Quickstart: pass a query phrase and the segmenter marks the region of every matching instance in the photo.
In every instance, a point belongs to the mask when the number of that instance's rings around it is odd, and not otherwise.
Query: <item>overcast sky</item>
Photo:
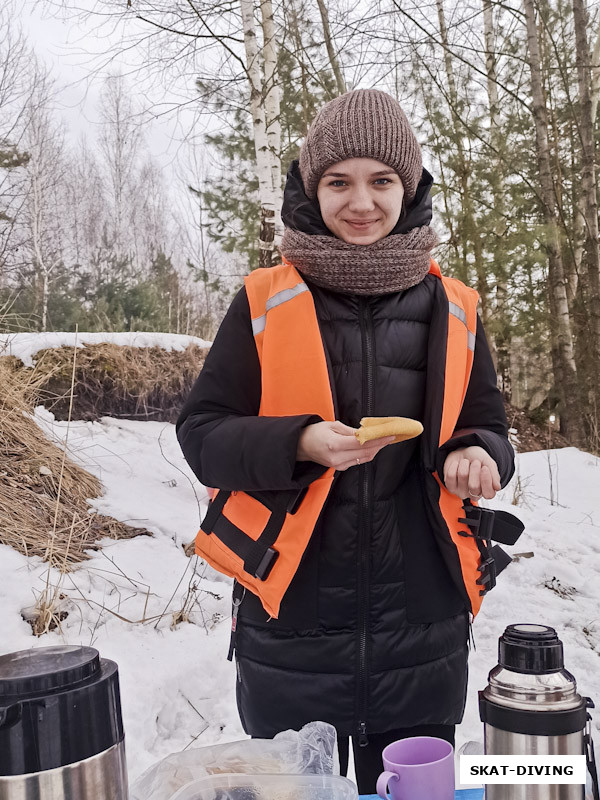
[[[143,57],[141,50],[134,48],[122,55],[119,48],[120,33],[94,17],[78,18],[40,0],[25,0],[15,9],[27,36],[37,55],[48,67],[57,84],[57,108],[65,123],[69,140],[75,142],[82,133],[95,138],[98,121],[98,109],[101,87],[106,75],[122,72],[126,77],[129,91],[136,105],[144,114],[143,126],[146,142],[152,155],[165,167],[172,166],[181,151],[181,141],[191,134],[200,144],[202,135],[209,127],[214,127],[209,117],[203,116],[199,121],[193,114],[195,91],[192,79],[181,81],[168,92],[155,81],[150,82],[139,70]],[[156,109],[165,108],[161,103],[170,103],[175,99],[191,101],[191,108],[178,114],[156,114]],[[135,24],[135,20],[129,20],[128,25]],[[87,5],[94,5],[88,0]]]

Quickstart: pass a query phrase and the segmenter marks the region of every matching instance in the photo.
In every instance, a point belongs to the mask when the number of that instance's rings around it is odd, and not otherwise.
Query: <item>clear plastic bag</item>
[[[148,769],[139,777],[130,789],[130,800],[168,800],[178,790],[190,782],[209,775],[238,773],[250,774],[330,775],[339,773],[339,764],[336,744],[336,729],[326,722],[311,722],[298,731],[288,730],[280,733],[271,740],[263,739],[249,739],[200,748],[190,749],[170,755]]]

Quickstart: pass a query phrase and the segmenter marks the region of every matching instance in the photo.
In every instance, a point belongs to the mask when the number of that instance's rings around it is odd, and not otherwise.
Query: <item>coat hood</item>
[[[317,199],[312,200],[306,195],[300,173],[298,160],[294,160],[291,165],[287,174],[282,211],[282,218],[285,226],[310,235],[333,235],[323,221]],[[432,202],[430,194],[433,183],[433,178],[427,170],[423,169],[421,178],[414,198],[391,231],[389,235],[404,234],[415,228],[430,224],[432,217]]]

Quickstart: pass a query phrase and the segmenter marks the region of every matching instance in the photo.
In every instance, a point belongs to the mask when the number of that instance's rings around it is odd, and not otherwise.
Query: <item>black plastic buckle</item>
[[[270,546],[265,552],[255,571],[254,576],[260,580],[266,580],[270,573],[280,553]]]
[[[287,506],[287,512],[292,515],[296,513],[300,507],[307,493],[309,487],[307,486],[302,489],[297,493],[293,495],[290,501]]]
[[[459,522],[467,525],[471,531],[471,535],[464,532],[459,532],[461,536],[470,537],[478,539],[491,540],[495,517],[494,511],[481,507],[474,506],[469,502],[464,504],[465,518],[459,518]]]
[[[496,586],[496,565],[493,557],[489,556],[485,561],[482,561],[477,571],[481,573],[481,577],[476,580],[476,584],[483,587],[479,593],[481,597]]]

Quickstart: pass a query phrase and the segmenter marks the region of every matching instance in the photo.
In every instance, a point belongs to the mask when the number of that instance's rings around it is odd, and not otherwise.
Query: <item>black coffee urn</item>
[[[128,800],[124,736],[121,712],[117,664],[102,658],[93,647],[55,646],[21,651],[0,656],[0,800]]]

